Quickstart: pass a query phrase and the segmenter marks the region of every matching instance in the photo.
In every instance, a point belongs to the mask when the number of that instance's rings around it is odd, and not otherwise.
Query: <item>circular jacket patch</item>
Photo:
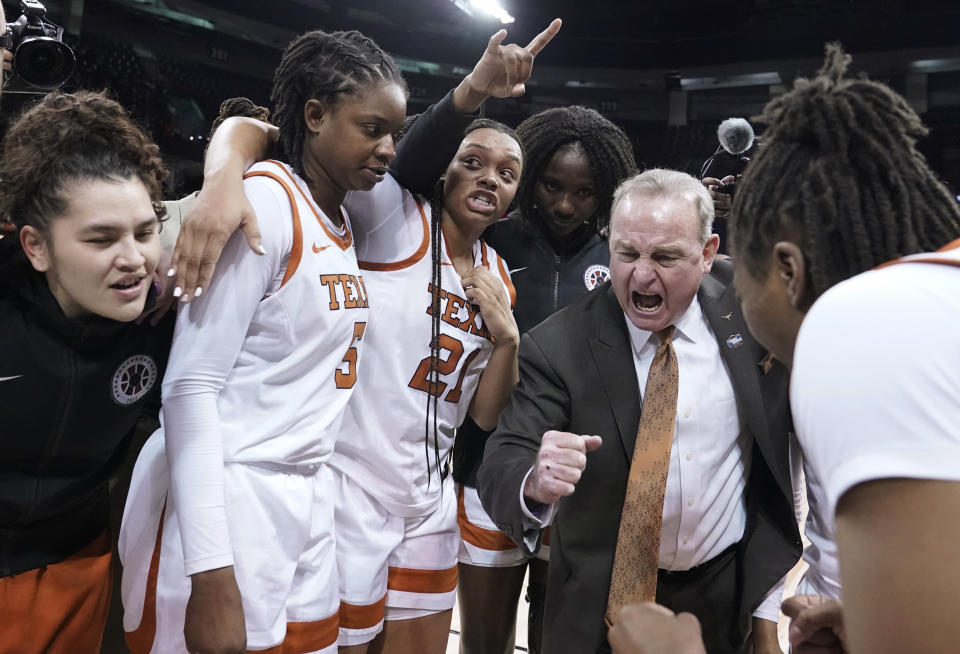
[[[129,405],[135,403],[146,395],[156,383],[158,376],[158,368],[153,359],[146,355],[133,355],[120,364],[112,377],[112,393],[114,401],[121,405]]]
[[[593,289],[609,280],[610,276],[610,272],[608,266],[598,265],[591,265],[585,270],[584,277],[584,283],[588,291],[592,291]]]

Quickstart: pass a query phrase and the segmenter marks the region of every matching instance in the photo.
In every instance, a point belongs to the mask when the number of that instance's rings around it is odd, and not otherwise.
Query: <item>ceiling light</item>
[[[474,17],[479,12],[486,14],[495,18],[502,24],[512,24],[516,19],[508,13],[499,3],[497,0],[451,0],[456,6],[469,16]]]

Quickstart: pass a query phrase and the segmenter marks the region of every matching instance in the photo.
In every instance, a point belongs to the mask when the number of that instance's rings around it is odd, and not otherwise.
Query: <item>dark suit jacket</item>
[[[550,318],[522,337],[520,348],[520,380],[509,405],[501,415],[498,427],[487,443],[484,460],[478,475],[478,489],[483,505],[500,529],[521,544],[525,523],[519,500],[521,482],[535,461],[543,432],[552,429],[602,436],[604,445],[589,454],[586,468],[574,494],[559,501],[551,530],[551,551],[544,626],[544,650],[547,654],[595,652],[605,645],[604,619],[615,547],[640,412],[638,385],[624,315],[609,283]],[[747,523],[744,537],[736,549],[738,588],[731,590],[731,601],[739,603],[739,623],[731,626],[731,643],[748,636],[753,609],[800,557],[801,542],[794,514],[788,458],[789,415],[786,369],[775,363],[765,375],[760,363],[767,353],[750,336],[731,287],[732,265],[727,261],[716,261],[712,272],[703,278],[698,296],[702,310],[714,332],[731,376],[742,426],[754,437],[753,461],[747,487]],[[743,344],[731,349],[726,340],[734,334],[742,335]]]

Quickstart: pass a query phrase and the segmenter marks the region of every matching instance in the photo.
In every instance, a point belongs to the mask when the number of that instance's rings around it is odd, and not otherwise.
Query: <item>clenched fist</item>
[[[595,450],[602,444],[602,439],[595,435],[582,435],[551,430],[544,433],[535,465],[524,486],[524,495],[531,500],[545,504],[551,504],[563,497],[571,495],[585,468],[587,461],[587,452]]]

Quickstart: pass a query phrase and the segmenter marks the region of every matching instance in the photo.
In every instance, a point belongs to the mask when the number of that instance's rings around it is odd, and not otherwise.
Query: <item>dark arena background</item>
[[[581,104],[598,110],[629,133],[640,167],[665,166],[698,173],[702,163],[717,147],[716,126],[725,117],[755,115],[771,97],[787,89],[797,74],[812,75],[822,61],[824,42],[838,39],[853,56],[852,70],[883,81],[908,98],[932,132],[921,146],[932,166],[957,194],[960,181],[960,4],[954,0],[923,2],[900,0],[747,0],[723,4],[698,0],[652,0],[644,2],[557,0],[501,0],[500,5],[513,16],[506,42],[524,43],[558,15],[565,22],[559,35],[537,60],[533,79],[522,99],[488,102],[487,114],[512,125],[548,107]],[[501,21],[479,10],[480,0],[47,0],[48,18],[66,29],[65,41],[77,52],[77,70],[63,90],[107,88],[153,134],[172,170],[168,197],[178,197],[199,187],[199,171],[208,129],[222,99],[243,95],[268,106],[272,74],[284,45],[297,34],[310,29],[357,29],[371,36],[398,59],[410,86],[409,113],[417,112],[439,98],[468,71]],[[4,94],[3,123],[37,96]],[[18,2],[3,1],[9,22],[21,14]]]

